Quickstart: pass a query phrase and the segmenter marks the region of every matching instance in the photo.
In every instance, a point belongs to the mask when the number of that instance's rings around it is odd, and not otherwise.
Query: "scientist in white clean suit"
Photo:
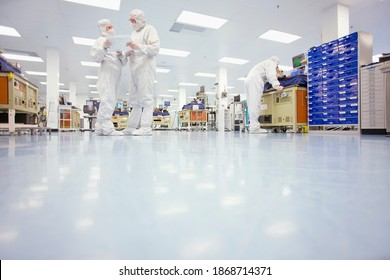
[[[263,94],[264,86],[267,81],[271,84],[273,88],[279,91],[283,89],[278,80],[277,75],[277,70],[279,62],[279,58],[273,55],[271,58],[259,63],[252,68],[248,74],[245,83],[245,87],[247,95],[248,101],[248,110],[250,123],[249,128],[249,133],[267,133],[267,129],[261,129],[260,124],[258,120],[259,115],[261,106],[261,99]]]
[[[128,135],[143,136],[147,136],[152,135],[153,106],[154,106],[153,94],[154,90],[154,83],[156,75],[156,58],[160,49],[160,40],[157,31],[153,26],[146,24],[143,10],[135,9],[130,12],[130,21],[134,30],[131,35],[131,41],[126,44],[132,49],[126,53],[130,58],[130,68],[131,76],[129,90],[129,104],[132,109],[129,118],[127,127],[123,132]]]
[[[101,63],[99,69],[97,85],[97,89],[100,99],[100,103],[95,128],[97,135],[116,136],[123,136],[124,132],[116,131],[111,118],[115,108],[116,102],[116,95],[122,70],[122,66],[126,65],[127,61],[127,58],[124,52],[116,50],[112,51],[109,49],[111,44],[107,37],[107,36],[116,34],[109,19],[103,19],[98,21],[98,25],[101,36],[96,40],[90,52],[90,54],[96,62]]]

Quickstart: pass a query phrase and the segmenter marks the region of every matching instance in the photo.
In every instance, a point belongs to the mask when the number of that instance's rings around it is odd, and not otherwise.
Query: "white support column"
[[[221,66],[218,70],[217,77],[217,81],[216,81],[218,84],[216,88],[217,92],[216,91],[216,96],[218,99],[217,114],[218,132],[224,132],[225,128],[225,109],[227,109],[227,96],[225,96],[225,93],[227,93],[227,69],[222,67]]]
[[[86,105],[86,100],[89,100],[89,96],[84,94],[77,94],[76,97],[75,106],[81,109],[82,110],[84,105]]]
[[[59,69],[60,65],[59,56],[59,50],[50,48],[47,51],[46,68],[47,66],[47,83],[46,98],[47,120],[47,126],[53,129],[58,129],[58,114],[59,82]]]
[[[187,98],[186,89],[185,87],[179,87],[178,102],[178,106],[177,111],[181,111],[183,107],[187,102]]]
[[[156,103],[156,108],[159,108],[161,104],[163,107],[164,103],[164,98],[163,97],[159,97],[155,100],[158,100],[156,101],[157,105]]]
[[[73,106],[77,106],[76,92],[77,90],[76,82],[75,81],[71,81],[69,84],[69,101],[73,103],[72,104]]]
[[[322,18],[322,43],[326,43],[349,34],[350,33],[349,28],[350,28],[349,23],[349,7],[341,4],[336,4],[323,11]]]

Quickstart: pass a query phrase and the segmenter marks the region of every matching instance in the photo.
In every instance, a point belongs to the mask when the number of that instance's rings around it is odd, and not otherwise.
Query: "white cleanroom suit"
[[[267,130],[260,128],[260,123],[258,119],[260,111],[261,101],[265,83],[268,81],[274,89],[280,90],[284,89],[280,85],[280,84],[277,78],[277,69],[279,62],[279,58],[275,56],[271,57],[271,58],[259,63],[252,68],[248,74],[245,83],[245,87],[247,95],[248,101],[248,110],[250,123],[249,128],[249,133],[267,133]]]
[[[144,12],[140,10],[136,9],[130,12],[130,20],[134,30],[131,35],[131,41],[127,44],[132,49],[126,53],[130,56],[130,68],[131,76],[129,88],[129,104],[132,109],[129,118],[127,127],[124,131],[125,134],[140,135],[152,135],[151,125],[152,126],[154,99],[153,101],[154,84],[156,73],[156,58],[160,49],[160,40],[157,32],[155,28],[144,21]]]
[[[122,68],[127,62],[127,58],[124,53],[116,53],[117,50],[109,51],[110,42],[106,39],[108,35],[116,35],[109,20],[107,19],[103,19],[97,22],[101,36],[95,42],[90,52],[90,54],[95,62],[101,63],[98,74],[97,89],[100,99],[100,103],[95,128],[98,135],[102,135],[117,136],[124,135],[122,132],[116,131],[111,118],[115,108],[116,102],[116,95],[119,85]]]

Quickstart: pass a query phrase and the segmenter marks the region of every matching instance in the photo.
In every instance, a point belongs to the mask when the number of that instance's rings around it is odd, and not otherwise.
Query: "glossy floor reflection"
[[[286,134],[251,135],[237,133],[155,131],[153,137],[99,137],[90,133],[54,133],[50,135],[0,136],[0,170],[1,174],[0,201],[0,259],[390,259],[390,139],[383,136]]]

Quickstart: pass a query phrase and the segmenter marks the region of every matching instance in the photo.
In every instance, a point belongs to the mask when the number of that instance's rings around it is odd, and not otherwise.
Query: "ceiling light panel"
[[[29,71],[25,71],[28,75],[41,76],[47,76],[47,73],[45,72]]]
[[[96,40],[97,39],[93,39],[78,37],[72,37],[74,44],[84,45],[89,46],[93,46]]]
[[[92,79],[97,80],[98,78],[98,76],[92,76],[86,75],[85,78],[88,79]]]
[[[190,53],[191,52],[178,50],[172,49],[160,48],[159,55],[177,56],[178,57],[187,57]]]
[[[39,82],[43,85],[47,85],[47,82]],[[62,83],[58,83],[59,86],[64,86],[64,84]]]
[[[7,59],[12,60],[22,61],[39,62],[45,62],[39,57],[37,57],[25,55],[21,55],[5,53],[4,54],[0,54]]]
[[[278,31],[272,30],[270,30],[266,32],[258,37],[259,38],[288,44],[301,38],[300,36],[295,35]]]
[[[198,86],[198,84],[194,83],[190,83],[182,82],[178,84],[180,85],[178,86]]]
[[[212,73],[205,73],[199,72],[194,75],[200,77],[204,77],[215,78],[216,76],[216,74]]]
[[[219,62],[235,64],[241,65],[245,64],[249,62],[249,60],[234,58],[228,57],[224,57],[220,59]]]
[[[171,92],[176,92],[174,93],[179,92],[179,90],[173,89],[169,89],[166,91]]]
[[[171,95],[160,94],[159,96],[161,97],[165,97],[172,98],[175,96]]]
[[[0,35],[10,36],[15,37],[21,37],[21,36],[17,31],[17,30],[11,27],[1,26],[0,24]]]
[[[81,65],[84,66],[96,67],[100,67],[100,63],[93,62],[81,61]]]
[[[63,0],[65,1],[74,3],[87,5],[97,7],[102,8],[119,11],[120,7],[121,0],[109,0],[111,1],[103,0]]]
[[[228,20],[216,17],[215,17],[193,12],[183,10],[177,19],[176,22],[195,26],[203,27],[205,28],[218,29],[224,25],[227,21]]]
[[[170,69],[166,69],[158,68],[156,70],[157,73],[169,73],[170,71]]]

